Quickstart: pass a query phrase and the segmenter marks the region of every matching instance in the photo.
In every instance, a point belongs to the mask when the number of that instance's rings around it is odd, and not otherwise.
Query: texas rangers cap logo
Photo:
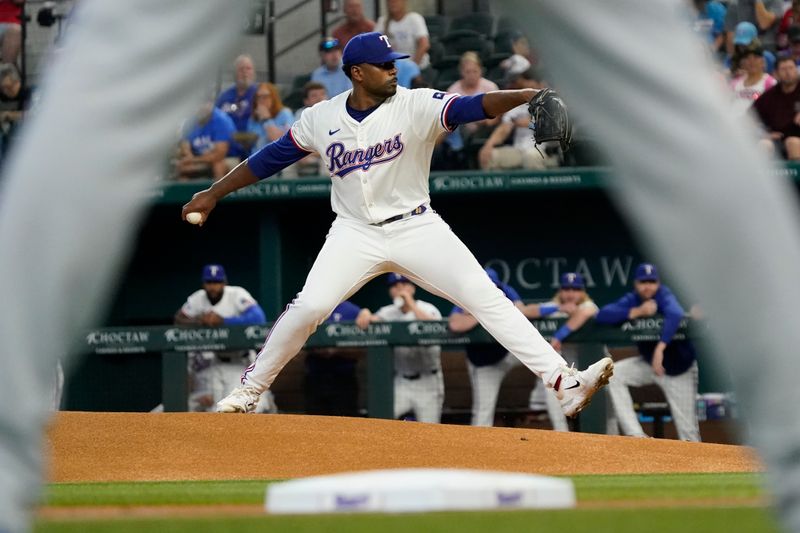
[[[409,55],[398,53],[393,51],[388,37],[378,32],[371,32],[355,35],[346,45],[343,52],[342,62],[346,65],[354,65],[364,63],[369,63],[376,64],[394,61],[411,57]]]

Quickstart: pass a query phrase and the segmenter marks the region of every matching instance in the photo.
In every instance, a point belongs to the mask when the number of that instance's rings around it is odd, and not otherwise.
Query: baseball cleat
[[[590,403],[593,396],[599,389],[608,384],[609,380],[613,374],[613,360],[609,357],[605,357],[583,371],[579,371],[573,367],[564,367],[561,374],[559,387],[556,393],[566,417],[574,417]]]
[[[261,394],[255,387],[246,385],[235,388],[227,397],[217,402],[217,412],[224,413],[254,413]]]

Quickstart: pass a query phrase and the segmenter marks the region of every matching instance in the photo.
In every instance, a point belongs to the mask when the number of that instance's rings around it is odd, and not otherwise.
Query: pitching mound
[[[508,428],[480,428],[356,418],[282,415],[231,415],[196,413],[155,414],[59,412],[49,432],[52,482],[259,479],[280,479],[357,470],[416,467],[484,469],[556,475],[716,472],[750,472],[764,469],[749,447],[674,441]]]

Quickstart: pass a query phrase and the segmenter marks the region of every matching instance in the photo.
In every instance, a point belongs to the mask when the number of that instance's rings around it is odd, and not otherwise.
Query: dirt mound
[[[762,466],[750,448],[729,445],[688,443],[676,441],[506,428],[480,428],[356,418],[282,415],[231,415],[196,413],[94,413],[60,412],[49,432],[51,452],[51,482],[176,480],[279,479],[356,470],[415,467],[486,469],[554,475],[762,471]]]

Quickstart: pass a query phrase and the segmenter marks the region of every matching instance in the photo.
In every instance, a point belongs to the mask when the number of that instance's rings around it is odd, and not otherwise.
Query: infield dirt
[[[240,415],[201,413],[99,413],[59,412],[47,435],[51,456],[49,482],[221,480],[232,479],[280,479],[357,470],[410,467],[483,469],[555,475],[719,472],[755,472],[763,469],[750,447],[698,443],[512,428],[479,428],[357,418],[285,415]]]

